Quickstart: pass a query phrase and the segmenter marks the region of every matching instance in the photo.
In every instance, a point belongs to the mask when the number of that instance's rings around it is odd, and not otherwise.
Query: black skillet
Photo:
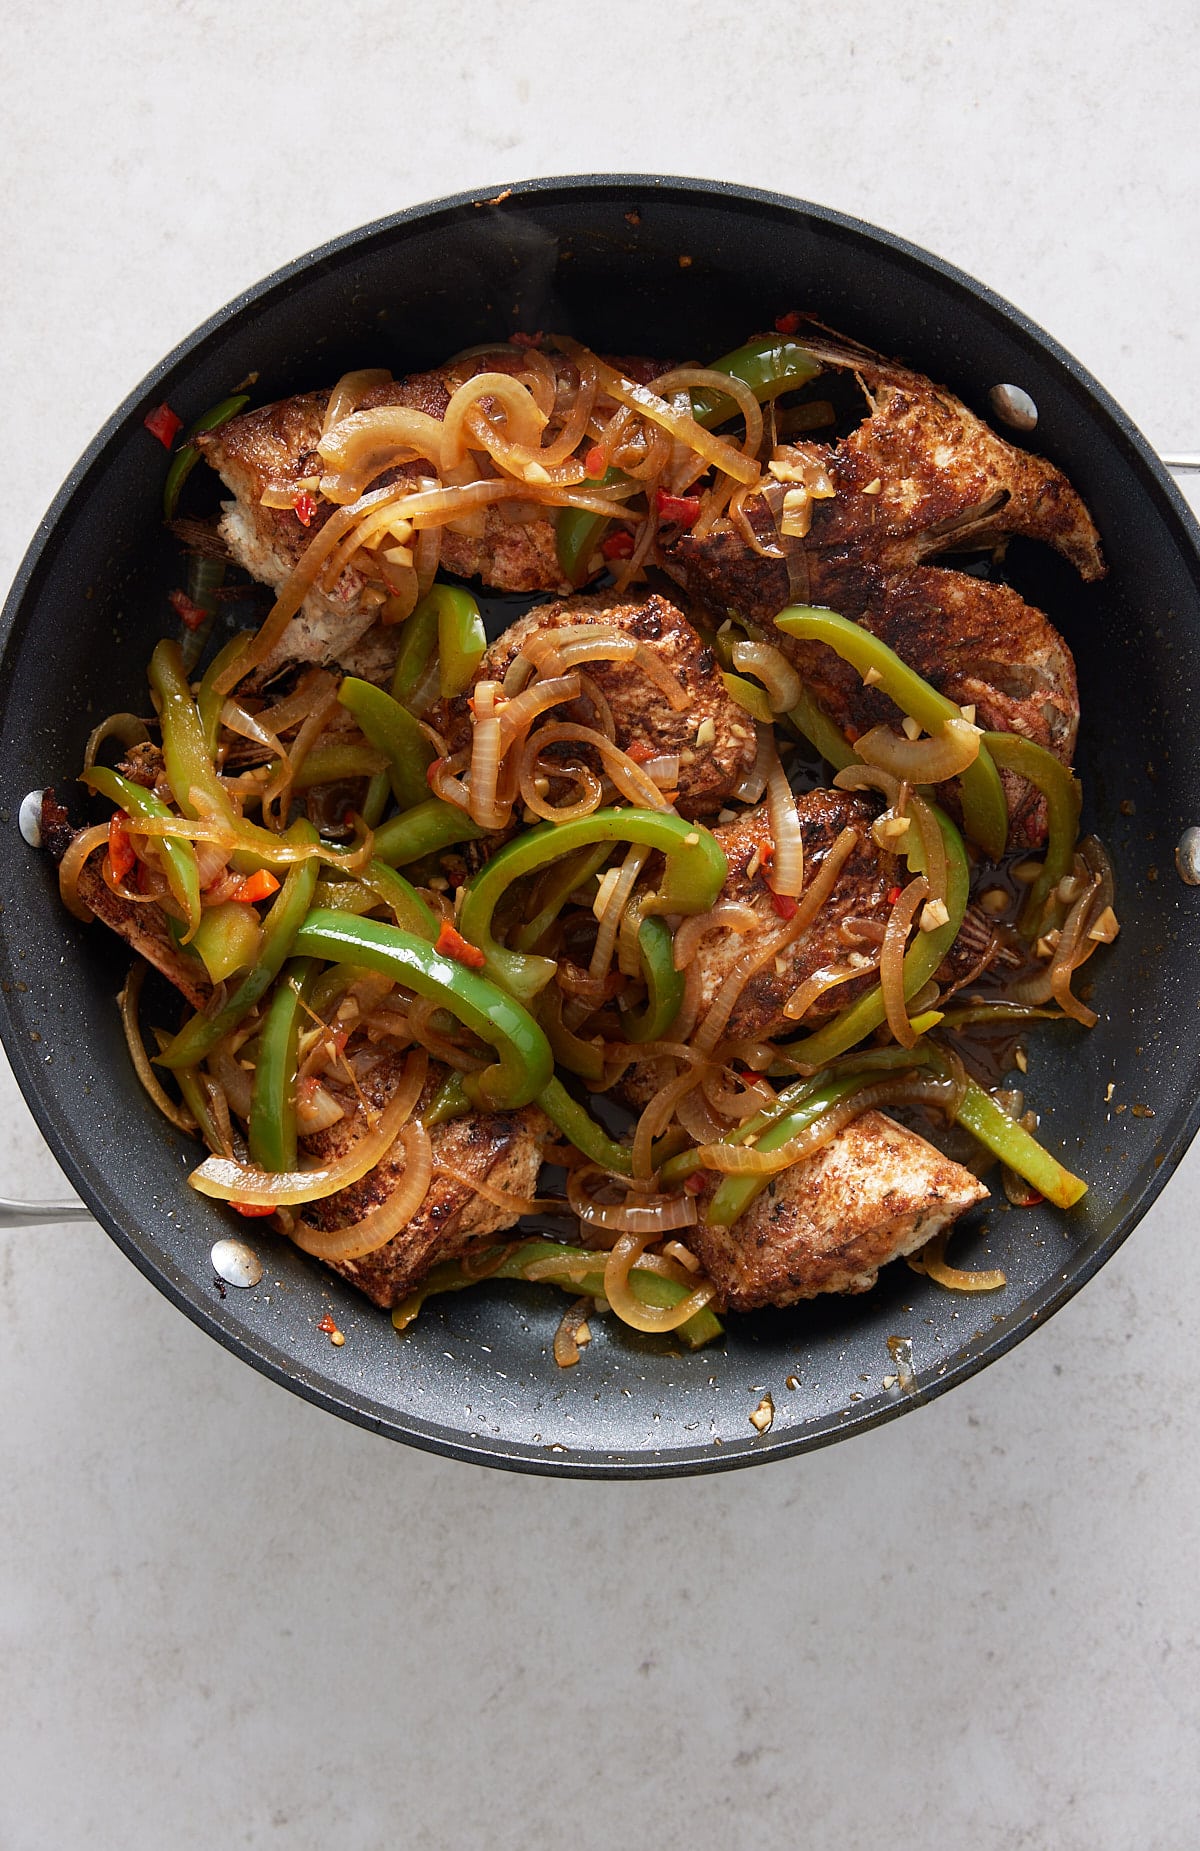
[[[74,470],[41,526],[4,609],[0,778],[0,1030],[24,1094],[65,1172],[122,1250],[189,1316],[266,1375],[361,1426],[457,1457],[521,1470],[617,1478],[726,1469],[815,1447],[894,1416],[963,1380],[1042,1323],[1112,1255],[1172,1173],[1197,1125],[1196,974],[1200,964],[1200,898],[1176,876],[1173,847],[1200,814],[1200,751],[1193,722],[1200,655],[1200,533],[1150,448],[1099,386],[1038,328],[964,274],[887,234],[818,207],[719,184],[632,177],[548,180],[422,206],[340,239],[292,265],[223,310],[164,361],[110,420]],[[871,1294],[730,1321],[724,1345],[692,1355],[594,1320],[595,1338],[576,1369],[558,1370],[549,1347],[564,1301],[540,1287],[493,1286],[430,1304],[407,1334],[313,1262],[195,1196],[184,1181],[196,1151],[160,1120],[130,1071],[113,1001],[126,962],[118,942],[62,912],[52,869],[20,839],[15,820],[25,791],[73,777],[90,727],[109,709],[145,706],[144,666],[159,632],[174,623],[164,597],[180,578],[177,547],[160,523],[164,454],[141,420],[163,398],[188,420],[255,373],[258,402],[331,381],[352,366],[383,364],[404,373],[511,329],[568,331],[608,351],[712,356],[796,306],[931,375],[986,415],[990,387],[1012,382],[1031,394],[1040,414],[1033,444],[1065,469],[1095,513],[1112,567],[1106,582],[1086,588],[1046,550],[1014,543],[1007,574],[1067,634],[1080,666],[1086,820],[1115,856],[1122,935],[1094,964],[1102,1019],[1091,1035],[1057,1027],[1034,1040],[1028,1090],[1043,1112],[1043,1135],[1091,1185],[1076,1212],[993,1210],[960,1237],[953,1258],[1005,1268],[1008,1287],[981,1299],[951,1296],[895,1265]],[[248,1230],[267,1267],[258,1289],[219,1292],[208,1257],[215,1239]],[[774,1427],[760,1436],[748,1418],[766,1392],[775,1401]],[[914,1381],[897,1366],[895,1337],[911,1339]],[[317,1325],[329,1310],[347,1338],[335,1349]]]

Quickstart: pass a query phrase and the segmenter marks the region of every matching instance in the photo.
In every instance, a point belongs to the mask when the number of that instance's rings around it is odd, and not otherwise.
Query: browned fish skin
[[[731,1038],[755,1038],[796,1031],[797,1026],[781,1010],[801,982],[826,965],[843,965],[851,951],[864,946],[841,935],[841,923],[849,917],[887,923],[887,894],[896,860],[884,857],[871,838],[870,825],[878,806],[860,795],[820,789],[797,797],[797,806],[804,843],[806,888],[844,827],[856,828],[860,838],[843,867],[830,897],[806,932],[780,953],[785,968],[780,974],[772,960],[750,978],[736,1003],[726,1031]],[[727,855],[730,869],[720,899],[751,905],[761,923],[746,933],[719,932],[703,937],[695,954],[701,975],[700,1020],[737,961],[765,932],[774,936],[784,925],[772,899],[761,857],[772,841],[766,805],[754,808],[713,832]],[[846,1006],[877,980],[874,970],[868,970],[819,998],[806,1020],[815,1021]]]
[[[476,680],[502,680],[524,644],[531,637],[568,626],[590,623],[615,628],[652,648],[689,695],[688,704],[677,713],[638,663],[596,661],[582,665],[611,705],[618,746],[645,748],[655,756],[680,755],[677,809],[689,818],[710,814],[721,808],[755,763],[757,743],[752,719],[727,693],[715,656],[673,603],[655,592],[634,601],[610,593],[572,597],[536,607],[497,638],[481,662]],[[454,752],[469,746],[471,721],[466,695],[436,708],[430,718]],[[590,705],[555,709],[553,716],[595,724]],[[711,730],[712,738],[704,745],[697,741]]]
[[[220,530],[234,559],[259,580],[279,590],[315,534],[334,511],[332,504],[315,495],[316,511],[306,528],[293,511],[262,508],[261,497],[266,488],[293,489],[324,470],[317,449],[329,391],[302,394],[244,413],[218,431],[198,438],[198,446],[236,499],[224,507]],[[487,508],[479,538],[444,530],[440,563],[448,573],[478,578],[495,590],[527,593],[568,591],[557,557],[553,519],[509,523],[497,508]],[[330,594],[311,590],[272,660],[340,660],[372,624],[374,613],[361,599],[366,585],[360,573],[347,565]],[[450,397],[442,372],[429,372],[376,387],[361,400],[360,410],[382,405],[405,405],[441,419]],[[454,377],[462,380],[485,365],[508,371],[503,357],[460,365]],[[381,474],[376,486],[419,472],[419,464]]]
[[[972,1173],[941,1154],[928,1142],[877,1111],[867,1111],[810,1158],[777,1176],[730,1229],[711,1227],[703,1220],[686,1234],[687,1242],[719,1289],[719,1308],[737,1311],[788,1305],[826,1293],[861,1293],[873,1286],[883,1265],[918,1248],[989,1193]]]
[[[517,1215],[480,1197],[474,1186],[483,1180],[523,1198],[533,1197],[549,1121],[533,1106],[511,1113],[472,1112],[434,1127],[431,1132],[434,1172],[423,1203],[407,1226],[381,1249],[357,1260],[333,1263],[333,1268],[383,1308],[393,1308],[436,1264],[461,1257],[515,1223]],[[388,1197],[399,1184],[404,1166],[385,1159],[356,1184],[302,1210],[304,1221],[327,1232],[351,1225]],[[356,1132],[349,1118],[303,1141],[305,1153],[321,1162],[342,1155]],[[382,1107],[399,1081],[403,1059],[383,1057],[362,1085],[372,1104]],[[433,1067],[420,1104],[427,1105],[446,1070]]]
[[[1013,533],[1045,542],[1061,552],[1088,581],[1104,575],[1098,532],[1083,502],[1062,473],[1045,459],[1020,449],[997,434],[954,395],[928,378],[841,339],[804,335],[804,344],[825,367],[854,373],[866,394],[870,410],[858,427],[838,443],[798,446],[828,466],[837,492],[833,499],[815,503],[808,549],[846,548],[887,568],[904,568],[949,551],[988,548]]]
[[[170,981],[196,1009],[203,1009],[212,992],[201,966],[179,952],[169,932],[166,915],[156,902],[137,903],[123,899],[106,885],[101,870],[102,849],[99,845],[81,869],[77,885],[78,896],[99,920],[127,942],[131,948]],[[43,844],[55,862],[60,862],[75,836],[66,811],[56,800],[52,789],[43,794],[41,822]]]

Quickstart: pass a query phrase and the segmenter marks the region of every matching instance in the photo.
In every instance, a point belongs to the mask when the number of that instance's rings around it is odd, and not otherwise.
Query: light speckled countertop
[[[0,1235],[0,1844],[8,1851],[225,1847],[655,1845],[858,1850],[899,1841],[933,1851],[1175,1851],[1196,1841],[1200,1782],[1194,1306],[1196,1154],[1113,1262],[1045,1330],[968,1385],[907,1419],[821,1454],[719,1479],[607,1486],[510,1478],[387,1445],[273,1388],[173,1312],[93,1225]],[[884,224],[980,276],[1048,328],[1098,376],[1162,450],[1200,449],[1195,12],[1185,5],[879,5],[785,10],[701,1],[689,7],[357,3],[351,19],[306,0],[229,9],[206,0],[68,3],[48,22],[9,9],[0,97],[5,176],[0,297],[8,471],[0,519],[0,572],[6,583],[60,480],[108,412],[161,354],[240,288],[326,237],[418,199],[541,173],[652,169],[762,183]],[[55,1194],[62,1181],[4,1070],[0,1194]]]

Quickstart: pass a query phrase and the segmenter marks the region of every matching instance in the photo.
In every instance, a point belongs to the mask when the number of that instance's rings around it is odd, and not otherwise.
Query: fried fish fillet
[[[333,1268],[383,1308],[393,1308],[438,1263],[463,1257],[515,1223],[519,1215],[478,1192],[483,1183],[520,1198],[532,1198],[550,1123],[536,1106],[512,1112],[471,1111],[432,1129],[433,1176],[422,1204],[409,1223],[382,1248],[359,1259],[333,1263]],[[382,1203],[403,1183],[403,1163],[385,1158],[358,1183],[300,1210],[303,1223],[327,1233],[353,1224]],[[324,1164],[342,1156],[357,1133],[351,1116],[302,1141],[306,1156]],[[382,1109],[400,1081],[404,1057],[383,1055],[359,1082],[371,1104]],[[416,1113],[429,1103],[445,1076],[445,1068],[432,1068]]]
[[[753,721],[727,693],[716,657],[676,606],[656,592],[639,598],[604,593],[566,598],[538,606],[502,633],[483,658],[475,679],[501,682],[528,640],[549,632],[579,625],[612,627],[653,651],[687,697],[677,710],[639,662],[594,661],[581,664],[611,710],[617,745],[642,757],[679,756],[677,809],[688,817],[712,814],[731,796],[755,763],[757,744]],[[437,707],[431,717],[453,752],[469,746],[472,733],[467,695]],[[585,696],[573,707],[555,708],[554,716],[596,726],[597,713]],[[571,746],[570,757],[578,759],[579,747]]]
[[[948,1158],[920,1136],[873,1109],[854,1120],[813,1156],[774,1177],[748,1210],[728,1229],[711,1226],[703,1219],[687,1233],[687,1243],[718,1287],[720,1308],[737,1311],[788,1305],[826,1293],[861,1293],[874,1286],[882,1265],[916,1250],[989,1193],[971,1172]],[[715,1178],[707,1187],[710,1198],[717,1185]]]

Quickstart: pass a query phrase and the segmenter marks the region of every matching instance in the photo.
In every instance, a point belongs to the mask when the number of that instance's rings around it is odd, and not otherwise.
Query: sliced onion
[[[311,1078],[298,1084],[296,1098],[296,1117],[301,1134],[307,1136],[325,1130],[345,1117],[345,1108],[317,1079]]]
[[[298,1218],[288,1230],[291,1240],[306,1253],[334,1264],[359,1259],[382,1249],[411,1222],[425,1200],[432,1174],[432,1152],[429,1134],[419,1120],[402,1126],[395,1141],[403,1146],[404,1162],[403,1172],[389,1195],[355,1223],[335,1231],[317,1230]]]
[[[581,1356],[580,1341],[590,1336],[587,1320],[593,1304],[592,1300],[586,1296],[576,1300],[565,1312],[556,1330],[552,1346],[555,1363],[562,1369],[578,1365]]]
[[[86,922],[94,917],[93,912],[78,895],[78,882],[87,861],[100,846],[107,847],[109,827],[106,822],[83,830],[72,839],[59,864],[58,872],[61,897],[70,912],[76,917]]]
[[[949,717],[936,737],[911,740],[899,736],[886,725],[876,726],[858,738],[853,749],[864,762],[875,765],[912,784],[936,783],[960,775],[978,758],[982,730],[960,717]]]
[[[132,713],[120,712],[111,714],[94,728],[89,736],[84,754],[83,771],[91,769],[95,762],[100,748],[109,738],[116,737],[126,749],[149,740],[150,734],[144,723]]]
[[[755,804],[759,802],[767,787],[770,763],[776,751],[772,727],[756,724],[758,747],[754,764],[734,789],[733,795],[737,800]]]
[[[130,1057],[140,1083],[158,1110],[178,1129],[188,1135],[195,1135],[198,1129],[197,1122],[189,1110],[173,1101],[166,1092],[153,1069],[142,1038],[138,1021],[138,1008],[147,965],[140,961],[131,968],[118,998],[121,1020]]]
[[[513,742],[524,737],[533,721],[549,709],[579,697],[581,680],[577,674],[567,673],[538,680],[508,701],[499,710],[499,723],[501,727],[502,751],[506,751]]]
[[[757,482],[760,470],[756,459],[745,455],[726,440],[712,435],[688,413],[674,408],[650,388],[637,384],[603,361],[597,361],[597,375],[601,388],[609,396],[662,428],[709,464],[721,469],[741,483]],[[586,352],[577,343],[561,338],[559,345],[573,358]],[[725,379],[721,390],[733,396],[732,381]]]
[[[613,1180],[596,1165],[585,1164],[572,1171],[567,1177],[567,1198],[571,1210],[587,1228],[620,1233],[630,1232],[641,1233],[652,1239],[670,1230],[697,1225],[698,1213],[695,1198],[688,1194],[673,1195],[655,1194],[634,1199],[631,1190],[625,1189],[625,1199],[620,1203],[599,1203],[588,1193],[587,1182],[599,1176],[606,1187],[613,1187]]]
[[[649,1238],[646,1234],[628,1232],[619,1237],[606,1264],[604,1280],[604,1295],[612,1309],[621,1320],[632,1328],[649,1333],[664,1333],[676,1329],[709,1304],[715,1295],[716,1287],[709,1279],[700,1284],[684,1299],[673,1307],[657,1307],[644,1304],[635,1296],[629,1283],[630,1270],[642,1257]]]
[[[632,1166],[634,1178],[647,1181],[653,1174],[652,1146],[676,1112],[680,1100],[701,1081],[706,1068],[696,1061],[686,1073],[673,1075],[651,1098],[641,1113],[635,1130],[632,1149]]]
[[[647,776],[644,769],[595,729],[565,722],[551,721],[540,728],[534,737],[540,751],[554,743],[571,742],[589,747],[598,754],[607,775],[627,802],[637,807],[661,810],[671,809],[671,805],[657,786]]]
[[[480,372],[466,380],[452,395],[443,420],[444,440],[441,454],[448,465],[462,460],[466,447],[464,428],[468,412],[486,397],[494,401],[504,419],[503,427],[496,431],[491,416],[485,418],[487,434],[534,449],[540,446],[541,435],[548,421],[546,412],[539,407],[528,386],[512,375],[494,372]],[[471,436],[479,437],[478,429],[472,429]]]
[[[889,1104],[918,1104],[951,1105],[960,1093],[954,1081],[940,1078],[904,1078],[867,1087],[830,1108],[784,1145],[772,1151],[763,1151],[753,1146],[718,1142],[702,1147],[699,1153],[702,1166],[726,1175],[774,1175],[808,1158],[838,1135],[847,1125],[867,1111]]]
[[[894,1038],[902,1047],[910,1048],[915,1045],[916,1034],[911,1025],[904,990],[904,960],[909,934],[918,910],[929,897],[930,887],[924,876],[918,876],[910,882],[892,907],[880,957],[879,972],[887,1022]]]
[[[715,1047],[722,1036],[738,999],[752,976],[807,930],[831,894],[843,866],[859,841],[858,831],[851,826],[841,831],[793,916],[776,934],[767,936],[740,957],[716,994],[695,1037],[696,1046],[707,1051]]]
[[[998,1269],[967,1271],[949,1265],[945,1262],[944,1253],[951,1230],[945,1228],[917,1253],[906,1256],[910,1268],[931,1278],[938,1284],[949,1290],[969,1293],[1002,1289],[1007,1283],[1005,1272]]]
[[[677,970],[686,969],[695,956],[703,938],[714,930],[725,930],[739,934],[759,928],[761,922],[758,914],[752,906],[744,902],[720,901],[707,912],[685,918],[677,928],[673,937],[674,963]]]
[[[323,434],[316,447],[326,470],[319,485],[324,498],[342,504],[356,500],[376,474],[401,464],[425,458],[440,470],[445,451],[443,422],[413,408],[394,405],[353,412],[342,418]]]
[[[333,426],[353,412],[361,400],[369,391],[392,382],[392,374],[386,369],[365,368],[350,371],[340,377],[331,392],[324,416],[321,436],[325,437]]]
[[[629,849],[619,870],[615,870],[616,876],[599,922],[599,928],[589,966],[589,974],[595,980],[603,979],[609,971],[619,926],[640,872],[651,852],[650,848],[635,844]]]
[[[816,971],[795,990],[784,1005],[782,1013],[790,1020],[798,1021],[803,1019],[816,1001],[830,989],[864,975],[870,967],[829,966]]]
[[[802,892],[804,876],[804,846],[798,811],[794,795],[776,752],[768,768],[768,808],[774,851],[770,866],[769,884],[773,892],[790,897],[797,897]]]
[[[658,755],[642,762],[642,770],[651,781],[662,790],[677,790],[680,774],[680,754],[675,753]]]
[[[537,733],[529,737],[522,748],[518,772],[518,782],[523,803],[533,814],[544,820],[561,823],[594,813],[603,801],[604,788],[602,779],[585,765],[567,765],[541,760],[541,734]],[[581,795],[575,802],[558,805],[550,804],[537,788],[538,779],[553,777],[573,781],[580,787]]]
[[[787,712],[796,707],[801,698],[802,686],[800,676],[776,646],[752,642],[735,642],[731,652],[734,669],[754,675],[766,689],[775,713]]]
[[[762,409],[751,388],[735,376],[704,367],[680,367],[660,376],[651,383],[660,396],[682,392],[714,390],[735,402],[744,424],[743,452],[746,456],[756,460],[761,445],[763,429]]]
[[[218,1199],[258,1205],[289,1206],[326,1198],[360,1179],[384,1157],[411,1113],[424,1083],[428,1060],[423,1050],[409,1057],[401,1082],[377,1118],[341,1158],[330,1164],[300,1171],[275,1173],[212,1156],[189,1176],[189,1184],[200,1193]]]

